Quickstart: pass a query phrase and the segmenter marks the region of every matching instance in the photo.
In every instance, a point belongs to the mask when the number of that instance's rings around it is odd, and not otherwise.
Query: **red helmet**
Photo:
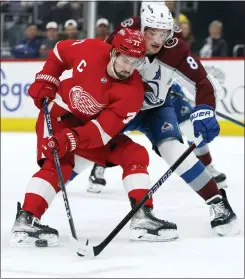
[[[117,32],[113,39],[112,44],[113,47],[119,52],[127,55],[130,56],[138,58],[144,57],[146,52],[146,45],[145,40],[142,33],[140,31],[127,28],[124,28]]]

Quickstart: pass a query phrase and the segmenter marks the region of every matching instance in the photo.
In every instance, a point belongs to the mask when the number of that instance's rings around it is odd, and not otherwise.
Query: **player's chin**
[[[129,73],[118,73],[119,78],[123,80],[129,78],[131,74]]]

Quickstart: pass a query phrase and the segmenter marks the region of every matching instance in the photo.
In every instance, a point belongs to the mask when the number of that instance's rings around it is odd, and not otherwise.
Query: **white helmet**
[[[144,32],[145,28],[148,27],[153,28],[170,30],[169,34],[166,39],[166,41],[171,38],[172,38],[173,34],[174,34],[173,27],[174,24],[172,15],[167,6],[161,3],[151,2],[142,2],[141,11],[141,16],[140,14],[141,20],[141,32]]]
[[[161,4],[159,5],[165,5],[165,1],[161,0],[155,0],[157,1],[152,2],[154,1],[142,1],[141,4],[141,8],[140,13],[142,10],[142,9],[146,8],[144,7],[150,4],[159,4],[157,5]]]

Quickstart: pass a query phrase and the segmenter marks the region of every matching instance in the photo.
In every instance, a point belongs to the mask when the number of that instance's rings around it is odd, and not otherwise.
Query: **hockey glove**
[[[173,93],[178,93],[176,94],[180,95],[184,97],[184,94],[181,87],[177,82],[173,82],[173,83],[171,87],[170,92],[172,95],[172,97],[176,97],[177,96]]]
[[[53,151],[55,148],[58,152],[59,159],[60,158],[64,157],[66,153],[71,152],[75,150],[77,146],[78,137],[76,133],[72,130],[67,128],[62,131],[56,134],[52,137],[47,137],[42,140],[42,151],[46,158],[52,160],[54,159],[53,155]]]
[[[49,75],[41,74],[40,73],[36,75],[36,79],[34,83],[33,82],[29,88],[28,93],[33,99],[34,103],[39,109],[43,109],[42,100],[46,98],[47,100],[47,104],[49,104],[55,97],[59,84],[59,80]]]
[[[203,138],[203,143],[207,143],[211,142],[214,138],[218,136],[220,131],[220,127],[215,115],[213,107],[206,105],[198,105],[194,108],[194,112],[190,115],[190,118],[193,124],[194,128],[194,134],[196,138],[200,134],[201,134]]]

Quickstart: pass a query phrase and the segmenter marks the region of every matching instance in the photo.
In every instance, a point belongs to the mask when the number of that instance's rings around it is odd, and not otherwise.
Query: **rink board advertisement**
[[[1,78],[1,131],[35,131],[35,123],[38,113],[38,109],[36,109],[31,98],[28,95],[28,89],[30,85],[34,80],[35,74],[43,68],[44,61],[18,61],[13,60],[9,61],[1,61],[1,66],[0,70]],[[224,95],[221,101],[218,102],[216,110],[240,121],[244,121],[244,60],[240,59],[231,59],[217,60],[213,59],[211,60],[203,60],[202,62],[205,68],[219,80],[224,90]],[[244,135],[244,129],[219,117],[222,135]],[[72,73],[68,71],[63,74],[61,79],[69,77]]]

